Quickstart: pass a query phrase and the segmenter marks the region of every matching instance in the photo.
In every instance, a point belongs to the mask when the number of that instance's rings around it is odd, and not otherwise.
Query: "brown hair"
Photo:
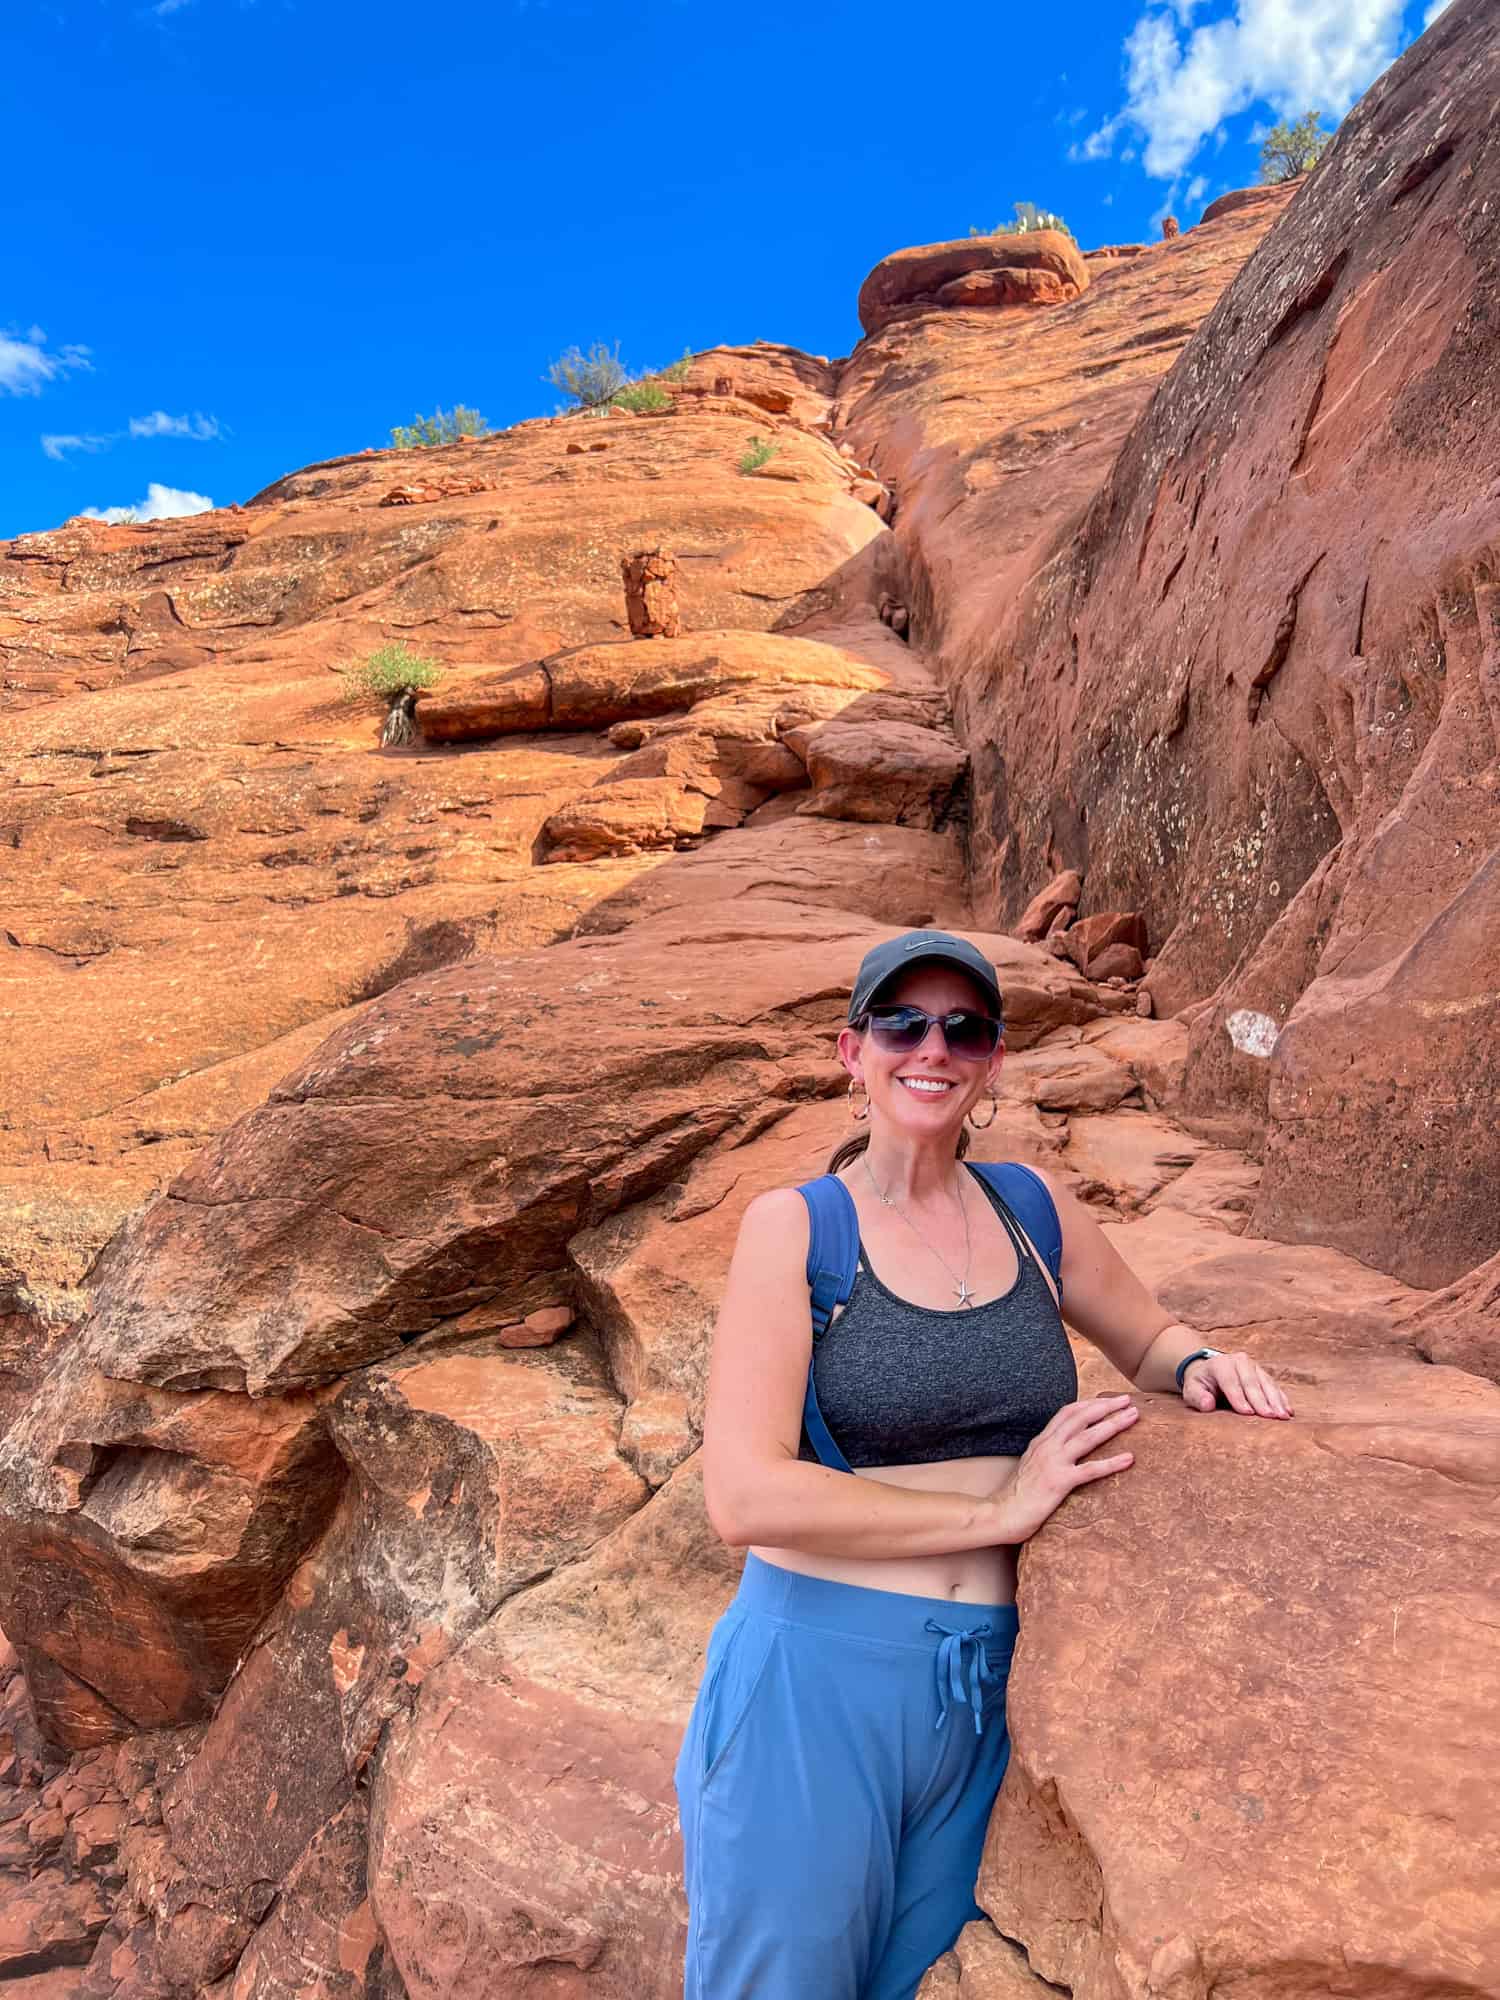
[[[835,1174],[845,1165],[856,1159],[869,1147],[870,1133],[866,1130],[851,1135],[840,1143],[831,1155],[825,1172]],[[963,1158],[969,1148],[969,1130],[967,1124],[961,1129],[956,1147],[955,1158]]]

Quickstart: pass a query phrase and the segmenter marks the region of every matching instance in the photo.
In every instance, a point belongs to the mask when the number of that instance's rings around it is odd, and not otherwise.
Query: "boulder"
[[[786,416],[809,429],[828,424],[836,387],[836,369],[827,360],[775,342],[759,341],[745,345],[713,347],[691,358],[681,378],[666,385],[680,409],[690,407],[694,400],[709,395],[731,399],[749,416],[757,411]]]
[[[1076,909],[1082,890],[1081,876],[1076,869],[1058,871],[1047,885],[1032,898],[1014,928],[1015,936],[1027,941],[1037,941],[1058,925],[1058,920],[1066,915],[1069,920]]]
[[[1037,230],[918,247],[897,252],[878,263],[861,286],[858,303],[859,320],[866,334],[876,334],[897,321],[956,306],[1051,305],[1075,298],[1086,290],[1089,280],[1083,257],[1072,238],[1055,230]]]
[[[256,1636],[192,1758],[164,1789],[162,1811],[175,1865],[207,1894],[242,1909],[258,1883],[282,1881],[355,1800],[383,1728],[410,1705],[426,1676],[519,1589],[584,1555],[640,1506],[647,1488],[618,1453],[620,1402],[605,1382],[596,1343],[575,1337],[541,1353],[510,1353],[493,1339],[415,1350],[398,1364],[362,1371],[345,1384],[332,1413],[334,1437],[351,1477],[337,1520],[290,1581],[276,1612]]]
[[[1500,1819],[1484,1774],[1500,1752],[1500,1643],[1479,1582],[1500,1558],[1488,1499],[1500,1474],[1500,1391],[1470,1376],[1368,1351],[1314,1361],[1304,1348],[1290,1423],[1191,1413],[1173,1398],[1145,1398],[1130,1470],[1072,1495],[1066,1529],[1047,1526],[1022,1559],[1020,1644],[1008,1693],[1013,1752],[981,1864],[977,1897],[998,1933],[1019,1943],[1042,1980],[1107,2000],[1153,1992],[1203,1996],[1216,1984],[1292,1992],[1347,1984],[1351,1973],[1394,1990],[1487,1989],[1500,1980],[1500,1941],[1481,1885],[1500,1869]],[[1017,1968],[990,1939],[997,1961],[956,1988],[968,2000],[1011,2000]],[[1121,1536],[1156,1555],[1146,1566],[1120,1563]],[[1404,1827],[1400,1868],[1388,1865],[1391,1825]],[[1336,1828],[1327,1811],[1332,1783],[1341,1802]],[[1371,1521],[1397,1524],[1396,1533],[1370,1536]]]
[[[966,778],[967,758],[947,733],[904,722],[867,720],[847,716],[804,731],[788,731],[785,739],[793,749],[805,753],[812,793],[798,805],[798,811],[810,815],[929,828],[941,827],[952,815]]]
[[[1105,950],[1118,945],[1128,946],[1137,956],[1137,962],[1142,961],[1147,949],[1147,935],[1144,921],[1137,912],[1100,912],[1074,922],[1063,936],[1064,948],[1074,963],[1090,977],[1104,977],[1109,975],[1094,970]]]
[[[702,787],[690,789],[668,778],[637,778],[606,782],[594,787],[551,815],[539,833],[539,860],[555,862],[590,862],[605,857],[673,849],[704,833],[711,799]]]
[[[3,1594],[5,1628],[24,1656],[39,1719],[51,1740],[81,1749],[125,1733],[205,1718],[251,1633],[274,1604],[290,1572],[328,1519],[342,1482],[342,1468],[325,1435],[321,1396],[301,1393],[251,1399],[208,1389],[184,1396],[110,1376],[99,1364],[110,1345],[91,1327],[65,1352],[0,1446],[0,1512],[7,1551]],[[69,1618],[56,1618],[58,1578],[68,1574]]]
[[[427,1682],[410,1720],[397,1724],[379,1766],[373,1797],[370,1885],[373,1910],[412,2000],[478,2000],[499,1990],[523,2000],[568,1992],[625,2000],[678,1991],[686,1923],[673,1771],[712,1624],[733,1593],[742,1557],[719,1543],[706,1522],[696,1461],[690,1462],[636,1515],[581,1564],[524,1595]]]
[[[1144,963],[1141,953],[1134,945],[1122,942],[1116,942],[1107,945],[1093,955],[1088,961],[1088,976],[1097,982],[1107,982],[1120,979],[1133,983],[1143,977]]]
[[[631,634],[637,638],[678,636],[682,627],[677,594],[677,565],[675,557],[668,551],[658,548],[620,557]]]

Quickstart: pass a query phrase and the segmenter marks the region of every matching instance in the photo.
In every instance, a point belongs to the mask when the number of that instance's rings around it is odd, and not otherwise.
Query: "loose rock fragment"
[[[621,564],[630,629],[634,637],[677,637],[682,630],[677,595],[677,561],[669,551],[657,548],[622,557]]]

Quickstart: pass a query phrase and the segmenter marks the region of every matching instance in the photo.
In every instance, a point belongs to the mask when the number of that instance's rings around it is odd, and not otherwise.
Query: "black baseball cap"
[[[851,994],[848,1017],[852,1024],[869,1009],[880,987],[894,976],[917,964],[937,961],[950,964],[975,980],[991,1005],[995,1019],[1003,1021],[1003,1004],[995,967],[970,941],[941,931],[919,930],[891,938],[873,947],[862,959]]]

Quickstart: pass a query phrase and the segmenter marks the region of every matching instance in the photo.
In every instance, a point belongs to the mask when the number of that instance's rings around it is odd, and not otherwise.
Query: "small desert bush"
[[[738,470],[743,474],[750,474],[762,468],[775,454],[779,448],[776,444],[762,440],[757,435],[752,435],[747,449],[738,462]]]
[[[647,413],[667,408],[673,399],[658,381],[649,379],[627,385],[616,392],[612,399],[613,405],[637,413]]]
[[[346,695],[348,699],[376,698],[390,702],[406,691],[422,691],[435,686],[442,672],[440,662],[414,653],[402,640],[384,644],[351,670],[346,680]]]
[[[1073,233],[1062,216],[1052,211],[1041,209],[1031,201],[1014,202],[1014,219],[1009,222],[998,222],[993,229],[971,227],[970,236],[983,236],[1022,233],[1040,229],[1055,230],[1072,238]]]
[[[399,448],[427,447],[451,443],[465,436],[483,436],[489,434],[489,428],[479,412],[457,403],[451,412],[445,412],[440,405],[432,416],[415,415],[412,424],[393,427],[391,432],[392,444]]]
[[[577,410],[591,411],[606,409],[616,394],[629,380],[628,373],[619,359],[618,341],[612,350],[605,343],[595,341],[586,352],[575,345],[549,364],[548,380],[566,396]]]
[[[619,342],[612,347],[596,340],[586,351],[575,345],[549,365],[548,380],[567,397],[573,410],[599,414],[614,406],[639,413],[665,409],[672,400],[663,384],[683,379],[692,361],[691,351],[686,349],[680,359],[664,368],[632,376],[619,359]]]

